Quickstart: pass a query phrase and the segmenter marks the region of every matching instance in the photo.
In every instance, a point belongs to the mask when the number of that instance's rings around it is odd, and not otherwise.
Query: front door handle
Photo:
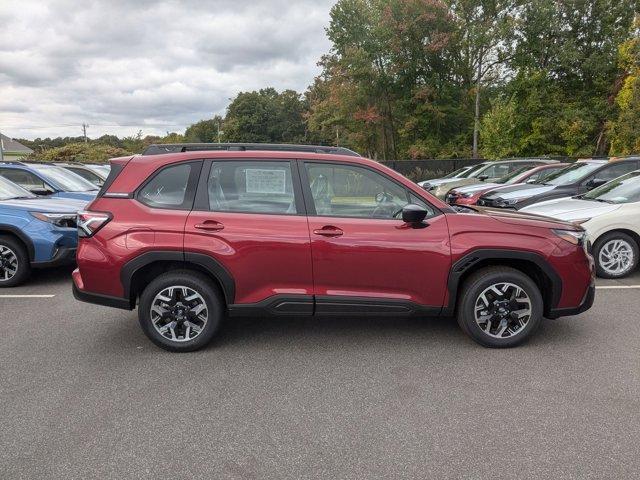
[[[344,231],[339,228],[331,225],[327,225],[319,229],[315,229],[313,232],[314,234],[327,237],[335,237],[343,235]]]
[[[194,225],[194,228],[201,230],[210,231],[220,231],[224,229],[224,225],[222,223],[212,220],[205,220],[203,223]]]

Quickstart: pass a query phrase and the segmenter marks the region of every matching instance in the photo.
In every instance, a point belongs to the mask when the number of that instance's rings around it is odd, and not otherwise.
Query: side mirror
[[[589,180],[586,184],[586,188],[592,189],[603,185],[608,182],[606,180],[594,178],[594,179]]]
[[[424,207],[416,204],[408,204],[403,207],[402,212],[402,221],[413,226],[421,225],[426,216],[427,216],[428,212]]]
[[[483,174],[485,175],[481,175],[477,178],[481,181],[486,181],[489,177],[490,179],[489,175]]]
[[[37,188],[31,188],[29,191],[34,194],[40,196],[46,196],[52,194],[53,192],[45,188],[39,187],[35,187]]]

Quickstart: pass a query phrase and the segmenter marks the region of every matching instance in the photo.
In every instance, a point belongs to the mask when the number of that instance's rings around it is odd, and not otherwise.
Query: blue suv
[[[76,174],[56,165],[43,163],[0,162],[0,175],[36,195],[91,201],[95,198],[98,191],[98,187]]]
[[[77,212],[83,209],[87,202],[75,200],[50,198],[41,198],[0,176],[0,288],[17,286],[27,280],[32,268],[50,267],[74,262],[77,245]]]

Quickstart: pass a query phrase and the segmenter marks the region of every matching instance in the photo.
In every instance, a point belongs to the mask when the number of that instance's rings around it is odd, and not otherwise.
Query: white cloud
[[[90,125],[89,134],[94,137],[105,133],[127,135],[142,129],[145,134],[179,131],[195,121],[223,113],[230,99],[239,92],[272,86],[279,90],[288,88],[303,91],[318,72],[317,60],[331,48],[324,32],[333,0],[194,1],[107,0],[101,1],[56,0],[45,2],[32,0],[0,1],[0,116],[0,131],[13,137],[77,136],[84,121]]]

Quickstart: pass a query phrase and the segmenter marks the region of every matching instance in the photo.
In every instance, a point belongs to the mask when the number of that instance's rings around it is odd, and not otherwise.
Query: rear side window
[[[273,214],[287,214],[294,215],[299,213],[296,204],[291,169],[291,163],[287,161],[222,161],[212,163],[207,184],[209,210],[219,212],[258,213]]]
[[[18,185],[28,190],[37,189],[46,189],[53,192],[54,190],[46,184],[37,176],[25,170],[6,168],[2,168],[0,171],[0,175]]]
[[[597,172],[593,175],[593,179],[609,181],[632,171],[637,168],[636,162],[623,162],[608,166]]]
[[[142,203],[151,207],[157,208],[176,209],[191,209],[194,194],[193,190],[194,176],[198,173],[200,164],[199,163],[183,163],[167,167],[161,170],[152,177],[139,191],[136,198]]]

